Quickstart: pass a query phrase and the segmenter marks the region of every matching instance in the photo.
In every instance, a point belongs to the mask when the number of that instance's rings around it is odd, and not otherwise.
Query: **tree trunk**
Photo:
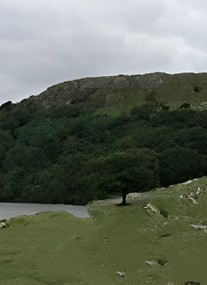
[[[126,192],[122,192],[122,203],[121,201],[120,205],[125,206],[127,205],[126,200],[127,193]]]

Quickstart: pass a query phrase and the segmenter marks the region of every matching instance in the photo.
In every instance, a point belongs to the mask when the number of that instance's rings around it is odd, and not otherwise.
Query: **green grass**
[[[110,115],[120,115],[120,113],[129,111],[132,107],[133,106],[140,106],[144,105],[145,101],[146,93],[141,90],[127,89],[129,90],[119,90],[117,91],[113,90],[106,93],[107,92],[98,92],[90,96],[88,100],[84,102],[83,106],[92,107],[97,108],[96,112],[98,113],[102,113]]]
[[[207,94],[206,92],[207,88],[206,73],[200,73],[196,74],[190,73],[184,73],[171,76],[168,74],[163,74],[157,75],[157,80],[153,81],[153,73],[148,78],[140,77],[140,81],[138,86],[128,87],[124,86],[121,88],[114,87],[113,85],[104,91],[100,90],[89,97],[85,103],[88,106],[96,106],[98,112],[103,112],[112,115],[116,115],[129,110],[133,107],[138,106],[143,106],[146,102],[146,98],[152,91],[157,102],[169,106],[173,109],[179,108],[181,104],[188,103],[194,107],[199,106],[203,102],[207,102]],[[155,83],[161,79],[162,84],[157,84]],[[131,78],[132,82],[137,80]]]
[[[155,91],[155,97],[159,103],[163,103],[170,106],[170,107],[177,108],[182,104],[186,102],[194,106],[200,105],[203,102],[207,102],[207,96],[206,92],[207,84],[205,79],[207,74],[201,73],[196,74],[192,73],[184,73],[182,74],[177,74],[170,76],[166,74],[162,75],[163,83],[159,85],[159,86]],[[197,92],[195,91],[197,87]]]
[[[207,223],[206,211],[207,205],[207,193],[200,197],[198,205],[188,204],[182,202],[178,196],[182,193],[189,192],[196,187],[206,185],[207,178],[201,178],[188,185],[175,186],[171,188],[154,191],[140,198],[134,198],[128,207],[119,207],[110,203],[93,203],[88,207],[92,218],[84,219],[78,219],[66,213],[45,213],[27,217],[19,217],[10,221],[9,227],[0,231],[0,285],[6,284],[63,285],[112,285],[116,284],[133,285],[137,284],[163,285],[172,280],[179,285],[183,285],[185,281],[190,280],[200,281],[202,285],[207,284],[206,266],[207,262],[207,234],[201,231],[192,230],[190,223]],[[156,215],[146,213],[143,207],[149,201],[158,207],[168,211],[167,225],[165,219]],[[157,265],[151,268],[146,268],[145,261],[155,259],[164,259],[168,260],[164,267]],[[116,271],[122,271],[126,272],[126,279],[116,276]]]

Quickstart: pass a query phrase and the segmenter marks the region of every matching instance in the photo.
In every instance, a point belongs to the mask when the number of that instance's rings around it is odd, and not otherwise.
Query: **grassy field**
[[[8,227],[0,231],[0,284],[17,285],[31,284],[38,285],[113,285],[117,284],[132,285],[164,285],[170,281],[178,285],[184,285],[184,282],[189,280],[200,281],[202,285],[207,284],[207,274],[206,270],[207,258],[207,233],[191,228],[192,223],[207,224],[206,210],[207,206],[207,193],[199,197],[198,204],[194,204],[190,202],[182,202],[178,195],[188,193],[196,188],[207,184],[207,178],[204,177],[195,181],[188,185],[179,185],[166,189],[160,189],[130,200],[130,205],[123,207],[119,207],[110,202],[95,202],[88,207],[92,218],[82,219],[75,218],[67,213],[45,213],[27,217],[21,217],[11,220]],[[158,208],[168,212],[168,219],[153,213],[145,211],[144,207],[149,201]],[[164,266],[157,264],[150,268],[146,266],[145,260],[160,260],[166,261]],[[116,276],[117,271],[125,272],[125,277]]]

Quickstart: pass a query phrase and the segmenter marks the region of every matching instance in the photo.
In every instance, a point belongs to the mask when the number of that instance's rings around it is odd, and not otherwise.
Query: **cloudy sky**
[[[0,104],[10,100],[16,102],[31,95],[35,95],[52,85],[63,81],[92,76],[123,74],[140,74],[158,71],[171,73],[190,72],[202,72],[207,71],[207,38],[206,34],[207,18],[207,0],[202,0],[0,0]]]

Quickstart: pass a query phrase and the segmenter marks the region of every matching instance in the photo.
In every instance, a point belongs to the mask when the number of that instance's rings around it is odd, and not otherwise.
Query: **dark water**
[[[86,207],[84,206],[63,205],[59,204],[42,204],[22,203],[0,203],[0,219],[7,219],[23,215],[31,215],[42,212],[46,212],[50,211],[53,212],[64,211],[69,213],[77,217],[81,218],[85,218],[89,217],[89,215]]]

